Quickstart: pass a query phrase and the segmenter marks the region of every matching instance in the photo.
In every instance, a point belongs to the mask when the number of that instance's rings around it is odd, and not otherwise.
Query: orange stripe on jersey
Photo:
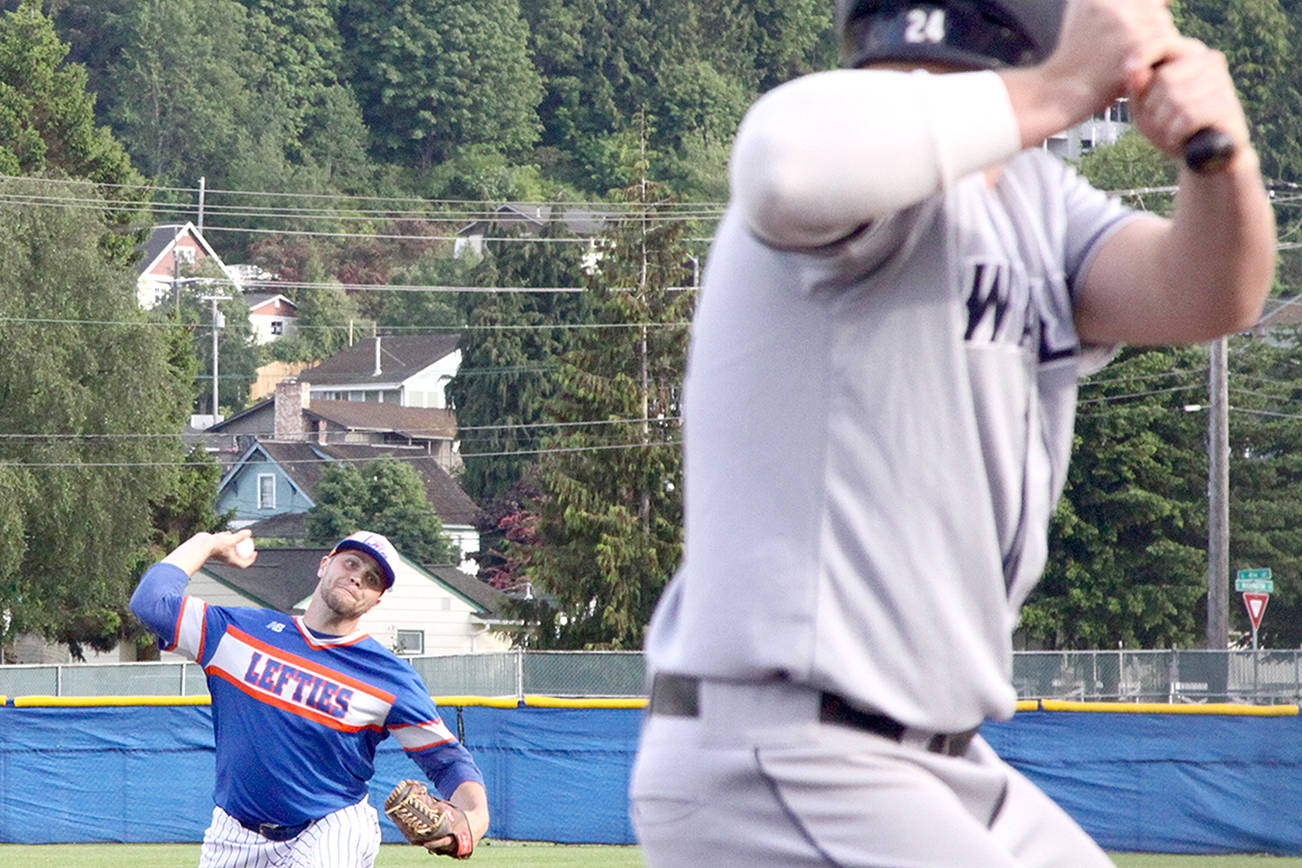
[[[228,626],[227,633],[245,644],[281,661],[292,662],[295,666],[336,682],[341,683],[375,698],[388,705],[392,705],[395,699],[393,694],[386,692],[334,670],[264,642],[232,626]]]
[[[322,664],[254,638],[238,628],[230,626],[217,639],[204,671],[210,676],[219,678],[262,703],[343,732],[356,732],[364,729],[381,730],[395,701],[394,695],[366,684]]]
[[[313,711],[251,687],[241,679],[218,667],[208,667],[204,672],[221,678],[260,702],[271,705],[285,711],[342,732],[356,732],[366,729],[380,729],[380,727],[372,724],[364,725],[351,725],[327,715]]]

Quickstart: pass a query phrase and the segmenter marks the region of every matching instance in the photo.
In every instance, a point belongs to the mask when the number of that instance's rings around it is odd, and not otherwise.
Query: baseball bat
[[[1184,160],[1189,169],[1200,174],[1211,174],[1221,171],[1234,155],[1236,147],[1234,142],[1229,135],[1213,127],[1204,127],[1189,138],[1184,145]]]

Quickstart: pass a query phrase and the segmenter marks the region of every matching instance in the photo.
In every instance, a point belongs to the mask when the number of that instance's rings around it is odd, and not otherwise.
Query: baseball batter
[[[386,537],[362,531],[343,540],[319,563],[317,587],[304,615],[291,617],[271,610],[215,606],[183,593],[191,576],[210,558],[246,568],[256,559],[248,531],[195,534],[145,573],[131,600],[132,611],[160,637],[160,648],[180,653],[204,666],[211,695],[216,754],[215,809],[200,852],[202,868],[251,868],[265,866],[320,866],[364,868],[373,864],[381,840],[376,811],[366,801],[377,745],[391,734],[440,791],[464,813],[476,841],[487,830],[489,816],[482,776],[470,755],[449,730],[416,672],[369,636],[357,631],[358,621],[393,583],[397,554]],[[441,838],[426,845],[431,851],[445,849],[451,842]]]
[[[686,544],[683,564],[655,612],[645,649],[655,678],[630,792],[635,825],[648,866],[945,866],[1110,866],[1106,856],[1063,811],[991,752],[975,729],[1014,713],[1010,637],[1021,605],[1045,564],[1048,522],[1063,485],[1072,441],[1077,378],[1120,343],[1198,342],[1253,324],[1273,279],[1275,224],[1225,59],[1175,31],[1165,0],[839,0],[845,69],[809,75],[775,89],[755,103],[738,132],[731,165],[732,202],[716,234],[695,319],[686,386]],[[1178,158],[1191,135],[1209,126],[1227,135],[1234,149],[1223,169],[1206,175],[1183,169],[1173,219],[1130,212],[1090,186],[1039,144],[1126,96],[1137,128],[1161,151]]]

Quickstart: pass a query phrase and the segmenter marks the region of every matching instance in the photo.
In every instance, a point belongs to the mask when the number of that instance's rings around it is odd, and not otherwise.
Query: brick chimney
[[[274,395],[274,439],[280,441],[305,441],[307,433],[303,411],[310,406],[310,383],[296,378],[288,378],[281,381],[276,385]]]

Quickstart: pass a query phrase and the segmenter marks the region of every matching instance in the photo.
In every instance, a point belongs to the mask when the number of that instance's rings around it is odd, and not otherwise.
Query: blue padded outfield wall
[[[1062,804],[1107,850],[1201,853],[1258,852],[1302,856],[1302,720],[1292,706],[1267,715],[1236,713],[1212,714],[1075,711],[1023,711],[1007,722],[987,725],[982,731],[996,750]],[[14,706],[12,699],[0,707],[0,842],[199,842],[210,818],[213,763],[210,710],[203,704]],[[459,727],[485,774],[493,817],[491,838],[575,843],[634,843],[625,797],[642,712],[638,708],[444,706],[448,724]],[[419,772],[391,739],[382,744],[370,798],[377,807],[395,782]],[[385,842],[402,840],[382,816]]]

